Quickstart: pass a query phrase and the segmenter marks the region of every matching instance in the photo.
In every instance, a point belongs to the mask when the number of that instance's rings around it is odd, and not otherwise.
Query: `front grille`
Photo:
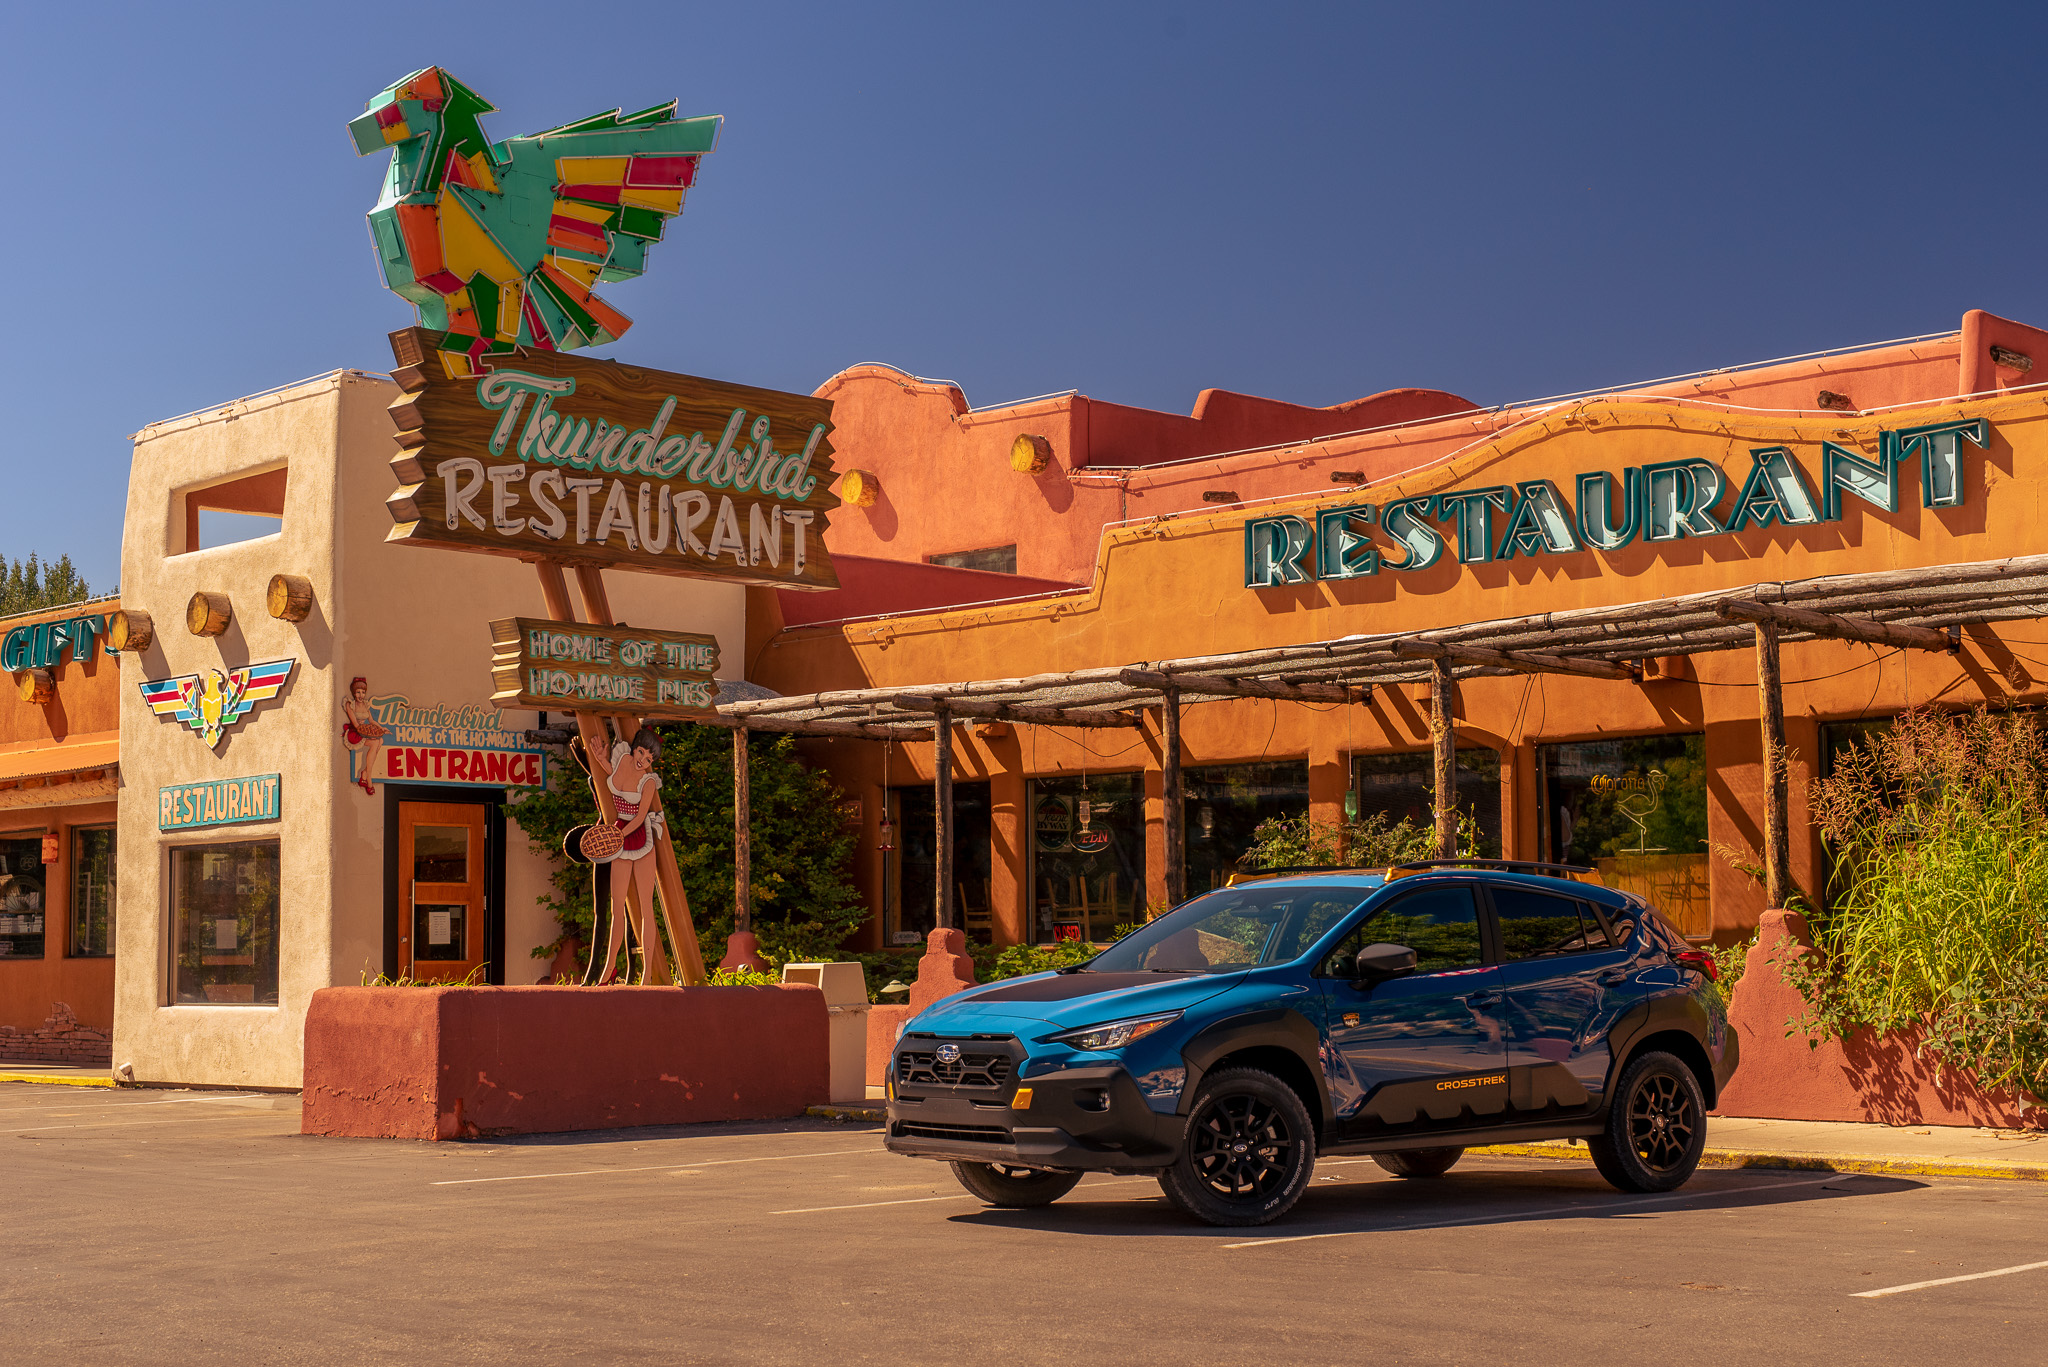
[[[943,1141],[994,1144],[1010,1144],[1011,1133],[1000,1126],[953,1126],[903,1122],[898,1122],[894,1129],[894,1136],[900,1138],[922,1138]]]
[[[933,1085],[964,1089],[996,1090],[1005,1087],[1012,1079],[1017,1064],[1009,1053],[992,1051],[984,1047],[963,1050],[959,1059],[951,1062],[938,1062],[932,1046],[920,1045],[898,1051],[896,1062],[897,1085],[899,1089]]]

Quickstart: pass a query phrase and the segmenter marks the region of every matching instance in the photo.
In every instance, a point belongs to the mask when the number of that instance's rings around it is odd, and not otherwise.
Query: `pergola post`
[[[1176,687],[1161,689],[1162,745],[1165,866],[1164,888],[1169,906],[1178,906],[1185,898],[1185,821],[1180,724],[1180,690]]]
[[[1457,857],[1457,816],[1455,782],[1454,681],[1449,657],[1439,656],[1431,661],[1431,705],[1430,728],[1433,751],[1435,828],[1437,857],[1448,859]]]
[[[936,845],[935,852],[936,884],[935,911],[938,928],[951,929],[955,927],[954,882],[953,739],[951,712],[946,704],[940,703],[934,707],[934,753]]]
[[[745,725],[733,729],[735,896],[735,932],[744,934],[751,933],[751,823],[749,733]]]
[[[1779,626],[1768,620],[1755,623],[1756,651],[1765,784],[1764,823],[1764,858],[1766,903],[1768,908],[1783,908],[1790,893],[1789,808],[1783,704],[1780,669]]]

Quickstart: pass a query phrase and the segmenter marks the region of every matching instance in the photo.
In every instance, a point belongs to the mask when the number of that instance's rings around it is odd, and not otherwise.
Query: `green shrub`
[[[1419,826],[1407,817],[1389,825],[1384,813],[1375,812],[1361,818],[1329,822],[1316,821],[1308,815],[1269,818],[1254,829],[1252,845],[1240,859],[1240,866],[1249,870],[1309,866],[1346,866],[1372,868],[1432,858],[1436,850],[1434,827]],[[1469,813],[1460,812],[1460,849],[1476,848],[1477,824]]]
[[[1806,1012],[1790,1025],[1814,1038],[1843,1037],[1859,1027],[1888,1032],[1925,1024],[1927,1048],[1940,1063],[1966,1070],[1984,1085],[2012,1084],[2048,1097],[2048,738],[2036,716],[1979,710],[1963,715],[1908,711],[1891,730],[1846,748],[1830,777],[1813,785],[1812,808],[1835,864],[1829,907],[1813,919],[1817,956],[1782,955],[1781,967],[1806,998]]]

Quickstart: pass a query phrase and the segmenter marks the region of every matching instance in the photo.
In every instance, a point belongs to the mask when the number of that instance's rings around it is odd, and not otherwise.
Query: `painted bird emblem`
[[[178,676],[139,684],[146,703],[156,715],[185,723],[210,747],[218,748],[228,728],[252,710],[256,703],[277,697],[287,683],[296,660],[289,659],[248,665],[226,671],[209,668],[201,675]]]
[[[631,114],[609,111],[525,137],[489,142],[479,120],[495,108],[438,67],[429,67],[387,87],[349,125],[359,156],[389,149],[392,156],[379,201],[368,217],[387,286],[415,305],[422,327],[446,333],[441,358],[453,377],[477,372],[484,356],[523,347],[568,351],[611,342],[631,327],[631,320],[594,294],[595,285],[639,276],[668,219],[680,213],[703,156],[714,149],[721,118],[675,119],[675,102]]]

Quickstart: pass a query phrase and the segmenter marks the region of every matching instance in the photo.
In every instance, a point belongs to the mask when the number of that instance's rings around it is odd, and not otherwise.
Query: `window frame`
[[[1479,938],[1480,963],[1460,968],[1405,974],[1404,978],[1432,977],[1499,966],[1492,937],[1491,902],[1485,895],[1485,885],[1478,879],[1459,878],[1426,883],[1422,886],[1403,889],[1362,909],[1358,916],[1334,931],[1326,949],[1309,951],[1314,961],[1310,971],[1312,977],[1334,981],[1352,981],[1346,975],[1323,972],[1323,965],[1343,946],[1344,942],[1378,915],[1405,900],[1431,889],[1454,888],[1463,890],[1472,901]],[[1399,889],[1398,883],[1386,886]]]
[[[41,894],[42,903],[40,911],[43,918],[42,949],[40,954],[33,956],[11,954],[0,957],[0,964],[13,963],[46,963],[63,955],[52,955],[52,937],[48,923],[50,915],[49,865],[40,866],[46,871],[43,876]],[[30,828],[0,831],[0,842],[19,840],[39,843],[52,832],[48,825]]]
[[[159,1005],[166,1008],[217,1008],[282,1010],[284,1006],[283,944],[284,934],[283,896],[284,884],[281,835],[244,839],[201,839],[166,843],[162,846],[163,926]],[[277,950],[277,1001],[183,1001],[179,999],[178,960],[180,950],[177,863],[177,855],[222,847],[268,845],[278,851],[278,880],[273,941]]]
[[[69,833],[69,860],[66,915],[67,928],[66,957],[73,959],[111,959],[115,957],[118,928],[119,848],[119,822],[106,822],[76,825],[65,828]],[[81,877],[84,867],[80,852],[81,841],[87,834],[105,831],[112,837],[108,887],[107,928],[107,947],[102,951],[88,951],[80,949]]]
[[[1486,917],[1493,946],[1493,964],[1500,967],[1553,960],[1570,960],[1591,954],[1610,953],[1618,949],[1612,927],[1589,899],[1566,893],[1506,884],[1484,884]],[[1604,946],[1584,948],[1570,953],[1536,955],[1514,958],[1507,957],[1500,909],[1494,898],[1495,890],[1510,888],[1533,896],[1548,897],[1574,906],[1581,920],[1582,935],[1589,926],[1598,929],[1607,942]]]

